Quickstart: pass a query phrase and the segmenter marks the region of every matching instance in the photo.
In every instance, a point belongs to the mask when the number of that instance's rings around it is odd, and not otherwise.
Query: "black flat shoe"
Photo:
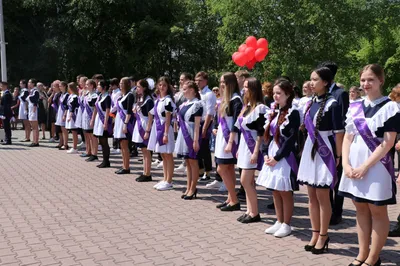
[[[256,216],[252,217],[249,215],[247,215],[243,220],[242,218],[241,223],[246,223],[244,224],[251,223],[260,222],[261,220],[260,216],[258,213]]]
[[[80,155],[80,157],[84,158],[92,156],[91,154],[84,153]]]
[[[226,206],[220,208],[221,211],[240,211],[240,203],[236,203],[238,204],[232,205],[227,204]]]
[[[96,166],[99,168],[106,168],[110,167],[110,162],[104,163],[106,162],[102,162],[102,163]]]
[[[216,204],[216,208],[221,209],[221,208],[226,206],[229,204],[226,202],[222,202],[224,203],[221,203],[217,205]]]
[[[130,169],[121,169],[117,171],[116,170],[116,174],[130,174]]]
[[[12,145],[12,143],[10,142],[4,142],[6,143],[2,143],[2,145]]]
[[[146,175],[142,175],[137,178],[136,179],[137,182],[150,182],[152,181],[152,177],[151,175],[147,176]]]
[[[246,213],[242,215],[238,218],[237,217],[237,221],[242,222],[244,218],[245,219],[248,215]]]
[[[120,170],[123,170],[122,166],[121,168],[120,168],[114,172],[117,174]]]
[[[98,156],[93,155],[91,156],[84,161],[90,162],[93,161],[98,160]]]
[[[356,258],[357,259],[353,259],[358,262],[360,263],[358,264],[351,263],[347,266],[361,266],[364,262],[365,261],[361,261]]]
[[[313,255],[314,254],[322,254],[326,251],[328,251],[328,249],[330,238],[328,237],[325,241],[325,242],[322,248],[316,249],[318,248],[313,247],[311,251]],[[326,235],[319,235],[322,236],[328,236]]]

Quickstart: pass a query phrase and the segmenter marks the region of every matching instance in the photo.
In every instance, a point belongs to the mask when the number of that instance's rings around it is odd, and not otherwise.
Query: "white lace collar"
[[[372,101],[368,99],[368,98],[367,96],[364,100],[364,105],[367,107],[374,107],[387,100],[388,98],[387,96],[383,96],[379,98]]]

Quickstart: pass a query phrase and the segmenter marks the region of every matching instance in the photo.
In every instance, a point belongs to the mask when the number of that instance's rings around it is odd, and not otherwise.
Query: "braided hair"
[[[329,96],[328,91],[332,83],[333,77],[333,75],[329,68],[325,67],[322,67],[312,71],[317,74],[322,81],[326,82],[326,84],[324,88],[325,92],[325,94],[324,98],[321,103],[319,109],[317,113],[316,124],[314,134],[315,140],[312,147],[311,155],[312,159],[314,159],[318,146],[317,138],[319,137],[319,128],[322,118],[328,97]],[[307,108],[304,114],[304,119],[302,120],[305,121],[307,114],[309,111],[315,98],[315,96],[314,96],[311,103]],[[301,130],[305,131],[304,130],[305,128],[304,122],[301,126]]]
[[[288,96],[287,102],[285,106],[284,107],[280,109],[280,111],[277,123],[277,129],[274,136],[273,136],[276,143],[278,144],[279,142],[280,136],[280,132],[279,128],[285,120],[286,115],[288,114],[288,110],[292,107],[292,102],[295,96],[293,88],[293,85],[287,80],[281,79],[279,79],[274,82],[274,87],[277,86],[282,90],[284,94]],[[268,124],[266,129],[264,133],[264,138],[267,143],[270,139],[270,127],[271,123],[276,116],[277,115],[275,111],[276,107],[280,107],[276,104],[269,117],[269,119],[270,123]]]

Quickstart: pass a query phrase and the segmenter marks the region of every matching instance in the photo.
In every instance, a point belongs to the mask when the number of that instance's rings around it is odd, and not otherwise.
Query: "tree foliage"
[[[55,78],[72,79],[76,74],[84,73],[89,76],[95,73],[103,73],[110,77],[134,74],[138,76],[157,76],[165,74],[175,78],[183,71],[195,72],[203,69],[217,77],[222,71],[234,71],[238,69],[231,60],[231,55],[248,35],[267,38],[270,43],[270,53],[264,61],[256,65],[252,74],[264,80],[271,80],[280,75],[288,75],[300,83],[309,77],[311,71],[321,61],[329,60],[337,62],[340,68],[336,80],[348,86],[357,84],[359,68],[368,63],[379,63],[384,66],[387,73],[387,88],[400,81],[400,27],[397,22],[400,18],[400,3],[390,0],[339,0],[335,1],[315,0],[110,0],[14,0],[4,3],[5,26],[10,80],[16,81],[21,77],[36,77],[47,82]]]

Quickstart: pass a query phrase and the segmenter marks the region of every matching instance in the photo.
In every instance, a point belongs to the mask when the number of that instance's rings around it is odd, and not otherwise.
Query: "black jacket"
[[[6,90],[3,94],[0,105],[1,105],[0,111],[0,115],[4,116],[9,119],[10,118],[14,115],[13,114],[11,107],[13,103],[13,98],[10,92],[10,91]]]

